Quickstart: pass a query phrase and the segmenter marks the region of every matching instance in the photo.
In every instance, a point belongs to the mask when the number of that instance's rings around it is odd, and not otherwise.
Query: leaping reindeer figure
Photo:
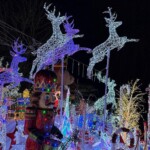
[[[115,96],[115,89],[114,89],[116,86],[116,84],[114,80],[110,80],[110,78],[108,79],[108,83],[107,87],[108,86],[107,101],[107,105],[110,104],[112,104],[112,108],[117,108],[117,106]],[[97,100],[94,104],[94,106],[96,110],[100,110],[102,112],[104,108],[104,101],[105,95],[103,96]],[[100,71],[97,75],[98,80],[103,83],[105,84],[106,76],[102,77],[101,73]]]
[[[65,55],[69,56],[72,55],[78,51],[83,50],[90,52],[91,50],[90,48],[82,47],[80,47],[80,45],[74,43],[73,39],[70,40],[70,41],[63,45],[63,46],[52,51],[48,51],[50,52],[46,53],[46,56],[42,58],[41,59],[39,64],[41,65],[37,68],[37,72],[38,71],[44,67],[49,65],[57,63],[58,60],[60,60],[65,57]],[[64,24],[64,28],[66,33],[66,36],[71,37],[72,37],[78,33],[79,31],[79,29],[74,29],[73,26],[74,28],[73,20],[70,24],[69,22],[70,21],[68,21],[71,16],[68,16]]]
[[[111,8],[108,8],[108,11],[107,11],[103,13],[107,13],[111,16],[109,18],[105,18],[106,23],[108,24],[105,26],[109,28],[109,36],[107,40],[101,44],[95,47],[92,52],[93,56],[94,57],[90,58],[90,62],[88,67],[87,70],[87,74],[88,78],[91,78],[91,73],[95,64],[102,61],[107,54],[108,50],[110,50],[110,51],[116,48],[119,50],[124,47],[125,43],[130,42],[137,42],[140,40],[136,39],[127,39],[127,37],[126,36],[122,37],[119,37],[119,36],[116,31],[116,28],[120,26],[122,23],[122,21],[115,21],[117,17],[117,15],[116,14],[112,14],[111,12]]]
[[[51,5],[51,4],[47,6],[44,3],[44,8],[47,13],[47,17],[49,21],[51,21],[53,32],[52,36],[47,40],[47,42],[42,45],[42,46],[38,48],[36,53],[37,55],[37,57],[33,62],[32,68],[30,72],[30,78],[32,78],[34,73],[33,74],[34,70],[36,73],[38,69],[39,71],[39,67],[43,60],[47,60],[47,57],[51,57],[52,60],[55,59],[55,50],[62,47],[64,45],[68,42],[74,38],[84,37],[82,36],[84,35],[75,35],[75,34],[71,36],[66,36],[66,34],[63,34],[60,28],[60,25],[68,18],[65,16],[60,17],[60,12],[57,17],[56,15],[55,17],[55,8],[54,6],[54,10],[50,12],[49,10],[48,10]],[[37,70],[35,69],[36,67],[37,69]],[[52,54],[52,58],[51,56]]]
[[[13,88],[17,86],[23,81],[28,82],[33,84],[34,83],[30,80],[26,78],[20,76],[20,75],[18,71],[18,64],[22,62],[27,61],[27,58],[20,56],[25,53],[26,49],[24,48],[22,43],[20,44],[18,44],[18,40],[17,39],[14,43],[14,45],[12,47],[13,51],[10,51],[10,53],[13,57],[13,59],[11,63],[10,69],[9,69],[5,71],[0,74],[0,88],[4,88],[2,87],[6,84],[12,84],[8,86],[9,89]]]

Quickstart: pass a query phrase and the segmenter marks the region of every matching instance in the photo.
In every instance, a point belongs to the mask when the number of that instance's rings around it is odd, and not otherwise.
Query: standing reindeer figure
[[[112,104],[112,108],[117,108],[117,106],[115,96],[115,89],[114,89],[116,86],[116,84],[114,80],[110,80],[110,77],[108,80],[108,87],[107,100],[107,104]],[[104,101],[105,95],[103,96],[97,100],[94,104],[94,106],[96,110],[100,110],[102,112],[104,108]],[[102,77],[101,73],[100,71],[97,75],[98,80],[103,83],[105,84],[106,76]]]
[[[57,17],[56,15],[55,17],[55,7],[54,10],[50,12],[49,10],[48,10],[51,5],[46,6],[46,4],[44,4],[44,8],[47,13],[47,17],[49,21],[51,21],[53,32],[52,36],[48,39],[46,43],[45,43],[40,47],[39,47],[35,53],[37,54],[37,57],[33,62],[32,68],[30,72],[30,78],[32,78],[34,73],[33,73],[34,71],[37,72],[37,70],[41,70],[38,68],[43,64],[43,60],[46,60],[51,57],[52,60],[55,60],[55,50],[60,48],[68,42],[74,38],[84,37],[82,36],[84,35],[75,35],[75,34],[71,36],[67,36],[66,34],[63,34],[60,28],[60,25],[68,18],[65,16],[60,17],[60,12]]]
[[[42,69],[43,67],[53,64],[57,63],[58,60],[60,60],[66,56],[64,55],[68,55],[68,56],[72,55],[78,51],[83,50],[88,51],[88,52],[92,50],[90,48],[80,47],[80,45],[74,43],[73,39],[70,40],[70,41],[65,44],[61,47],[55,49],[55,50],[47,52],[45,57],[41,58],[39,65],[40,63],[40,65],[37,70],[38,71]],[[64,28],[66,33],[66,36],[71,37],[72,37],[80,31],[77,29],[72,28],[74,27],[73,20],[70,24],[69,22],[70,21],[68,21],[70,17],[67,17],[67,18],[64,24]]]
[[[110,18],[105,18],[106,23],[108,24],[105,26],[109,28],[109,36],[107,40],[101,44],[95,47],[92,52],[93,56],[94,57],[90,58],[90,62],[88,67],[87,70],[87,74],[88,78],[91,78],[91,74],[94,66],[95,66],[95,64],[102,61],[107,54],[108,50],[110,50],[110,51],[117,48],[119,50],[124,47],[125,43],[130,42],[137,42],[140,40],[136,39],[127,39],[127,37],[126,36],[122,37],[119,37],[119,36],[116,31],[116,28],[120,26],[123,23],[120,21],[115,21],[117,17],[116,14],[112,14],[111,12],[111,8],[108,8],[108,11],[107,11],[103,13],[108,13],[110,16]]]
[[[20,82],[25,81],[30,83],[34,83],[32,81],[26,78],[21,77],[18,71],[18,64],[22,62],[27,61],[27,59],[26,58],[21,56],[21,54],[24,54],[26,50],[27,49],[23,48],[23,44],[18,44],[18,40],[17,39],[14,43],[14,45],[12,47],[13,51],[10,51],[10,53],[13,57],[13,59],[11,63],[10,69],[7,70],[1,73],[0,74],[0,89],[2,89],[5,84],[12,84],[8,86],[9,89],[14,88],[20,84]],[[2,94],[1,91],[0,94]]]

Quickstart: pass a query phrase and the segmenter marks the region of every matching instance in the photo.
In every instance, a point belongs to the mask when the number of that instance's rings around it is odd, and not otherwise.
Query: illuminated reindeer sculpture
[[[88,67],[87,70],[87,74],[88,78],[91,78],[92,71],[94,66],[95,66],[95,64],[102,61],[107,54],[110,49],[110,51],[117,48],[119,50],[124,47],[125,43],[130,42],[137,42],[140,40],[136,39],[127,39],[127,37],[126,36],[122,37],[119,37],[119,36],[116,31],[116,28],[120,26],[122,23],[122,21],[115,21],[117,17],[117,15],[116,14],[112,14],[111,12],[111,8],[108,8],[108,11],[107,11],[103,13],[107,13],[111,16],[109,18],[105,18],[106,23],[108,24],[105,26],[109,28],[109,36],[107,40],[101,44],[95,47],[92,51],[93,56],[94,57],[90,58],[90,62]]]
[[[60,12],[57,17],[56,15],[55,17],[55,7],[54,10],[50,12],[49,10],[48,10],[51,5],[46,6],[46,4],[44,4],[44,8],[47,13],[47,19],[51,22],[52,26],[52,30],[53,30],[52,36],[48,39],[46,43],[45,43],[40,47],[37,50],[34,54],[37,54],[37,56],[33,63],[30,73],[30,78],[32,78],[35,71],[35,74],[39,69],[40,66],[43,66],[43,61],[44,59],[44,63],[49,57],[51,60],[55,60],[55,54],[55,50],[60,48],[66,44],[67,43],[74,38],[84,37],[82,36],[84,35],[76,35],[74,34],[69,36],[65,34],[63,34],[60,28],[60,25],[68,18],[65,16],[61,16],[60,18]]]
[[[23,44],[18,44],[18,40],[17,39],[14,43],[14,45],[12,47],[13,51],[10,51],[10,53],[13,57],[13,59],[10,66],[10,69],[7,70],[1,73],[0,74],[0,85],[1,89],[5,84],[11,84],[8,87],[9,89],[14,88],[20,84],[20,82],[24,81],[26,82],[33,83],[32,81],[26,78],[20,76],[20,75],[18,71],[18,65],[19,63],[27,61],[27,58],[21,56],[21,54],[24,54],[26,50],[23,46]]]
[[[115,97],[115,90],[116,84],[114,80],[110,80],[110,78],[108,78],[108,83],[107,87],[108,86],[107,101],[107,105],[110,104],[112,104],[112,109],[117,108],[117,105]],[[105,95],[103,96],[97,100],[94,104],[94,106],[96,110],[100,110],[100,112],[103,112],[104,106],[105,104],[104,103]],[[103,78],[100,71],[97,75],[98,80],[103,83],[105,84],[106,76],[103,76]]]
[[[75,44],[72,38],[70,41],[63,45],[63,46],[52,51],[48,51],[50,52],[46,53],[46,57],[41,58],[40,65],[37,70],[38,71],[44,67],[49,65],[57,63],[57,61],[62,59],[66,56],[65,55],[69,56],[72,55],[78,51],[83,50],[88,51],[88,52],[92,50],[89,48],[84,47],[80,47],[80,45],[79,44]],[[74,28],[73,20],[70,24],[69,22],[70,21],[68,21],[70,17],[67,17],[67,18],[64,24],[64,28],[66,33],[66,36],[71,37],[72,37],[79,32],[79,29],[74,29],[73,26]]]

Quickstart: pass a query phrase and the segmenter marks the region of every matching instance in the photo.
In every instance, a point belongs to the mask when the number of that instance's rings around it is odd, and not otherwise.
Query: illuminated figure
[[[19,63],[27,61],[27,58],[26,58],[22,56],[21,55],[25,53],[26,49],[27,48],[24,48],[23,44],[19,44],[18,41],[17,39],[14,43],[14,45],[12,47],[13,51],[10,51],[10,53],[13,57],[10,67],[11,68],[5,71],[0,74],[0,85],[2,86],[6,84],[12,84],[8,86],[9,89],[14,88],[20,84],[20,82],[27,81],[25,82],[33,83],[32,81],[26,78],[22,77],[18,71],[18,67]]]
[[[54,64],[58,62],[58,60],[62,60],[65,56],[66,55],[70,56],[71,55],[72,55],[78,51],[82,50],[90,52],[91,50],[90,48],[82,47],[81,48],[79,44],[75,44],[73,40],[74,35],[75,35],[80,31],[77,29],[72,28],[74,27],[73,20],[70,24],[69,22],[70,21],[68,21],[70,17],[69,17],[65,20],[64,27],[66,33],[66,37],[67,35],[70,40],[70,38],[72,39],[61,47],[57,48],[56,49],[45,54],[45,57],[41,57],[40,63],[39,64],[41,65],[38,65],[37,70],[38,71],[42,69],[47,66]],[[79,37],[81,37],[80,35]]]
[[[107,105],[110,104],[112,104],[112,108],[117,108],[117,106],[115,96],[115,90],[116,84],[114,80],[111,80],[109,77],[108,82],[108,83],[107,87],[108,85],[107,100]],[[103,112],[104,106],[104,101],[105,95],[103,96],[97,100],[94,104],[94,106],[96,110],[100,110],[100,112]],[[106,76],[103,76],[103,78],[100,71],[97,75],[98,80],[101,82],[105,84]]]
[[[108,24],[105,26],[109,28],[109,36],[107,40],[101,44],[95,47],[92,51],[93,56],[94,57],[90,58],[90,62],[88,67],[87,70],[87,74],[88,78],[91,78],[92,71],[94,66],[95,66],[95,64],[102,61],[107,54],[109,50],[110,51],[114,49],[118,49],[119,50],[123,48],[125,44],[125,43],[130,42],[138,42],[138,40],[136,39],[127,39],[127,37],[126,36],[122,37],[119,37],[119,36],[116,31],[116,28],[120,26],[123,23],[120,21],[115,21],[117,17],[116,15],[111,13],[111,8],[108,8],[108,11],[107,11],[103,13],[107,13],[111,16],[109,18],[105,18],[106,23]]]
[[[31,98],[31,106],[27,107],[26,110],[25,121],[24,132],[29,135],[27,140],[26,143],[26,150],[50,150],[54,148],[57,149],[60,143],[63,136],[59,130],[55,125],[54,127],[54,121],[56,113],[55,100],[56,100],[55,96],[56,88],[56,81],[57,81],[55,73],[51,71],[45,70],[41,70],[35,75],[34,84],[34,89]]]
[[[80,31],[76,29],[72,29],[72,34],[63,34],[60,28],[60,25],[68,18],[65,16],[61,16],[60,18],[60,12],[57,17],[55,14],[56,12],[55,7],[53,11],[50,11],[48,10],[51,5],[46,6],[46,4],[44,4],[44,8],[47,13],[47,19],[51,22],[52,26],[53,32],[51,36],[47,41],[46,43],[45,43],[37,49],[37,51],[33,53],[37,55],[36,59],[33,62],[32,68],[30,72],[30,78],[32,78],[34,74],[34,70],[36,72],[40,70],[43,66],[44,65],[43,62],[46,63],[45,60],[50,59],[52,60],[53,64],[55,63],[54,60],[57,61],[55,60],[61,59],[62,56],[64,56],[63,52],[60,51],[63,49],[58,49],[64,46],[67,43],[74,38],[84,37],[82,36],[84,35],[79,35],[75,34],[79,32]]]

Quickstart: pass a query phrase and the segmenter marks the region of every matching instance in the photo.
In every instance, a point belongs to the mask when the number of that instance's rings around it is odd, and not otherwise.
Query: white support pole
[[[61,93],[60,106],[60,116],[61,120],[63,116],[63,93],[64,87],[63,89],[64,85],[64,58],[62,58],[61,65]]]
[[[103,131],[104,131],[106,124],[106,116],[107,102],[107,86],[108,82],[109,68],[110,54],[110,49],[108,49],[107,54],[107,61],[106,70],[106,74],[105,87],[105,92],[104,105],[104,118],[103,127]]]
[[[146,138],[145,136],[145,141],[147,146],[150,147],[150,139],[149,141],[150,135],[150,83],[148,88],[146,88],[146,90],[148,93],[148,108],[147,121],[147,130],[145,131],[146,133],[145,134]]]

